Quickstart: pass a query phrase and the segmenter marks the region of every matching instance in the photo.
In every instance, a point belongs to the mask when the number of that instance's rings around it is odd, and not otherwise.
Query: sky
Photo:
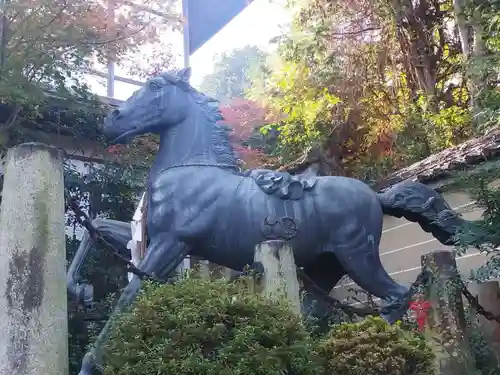
[[[269,40],[281,34],[281,28],[286,26],[290,20],[290,12],[282,6],[283,1],[271,0],[255,0],[243,11],[237,16],[224,28],[203,46],[191,56],[190,63],[192,70],[192,76],[191,83],[196,87],[201,83],[204,76],[211,73],[213,69],[213,60],[218,54],[251,45],[256,45],[265,50],[270,49]]]
[[[217,55],[226,52],[249,45],[256,45],[265,50],[269,50],[273,47],[269,43],[270,39],[281,34],[281,30],[287,26],[291,18],[290,12],[283,5],[286,0],[255,0],[218,33],[191,56],[190,61],[192,72],[191,82],[194,87],[199,87],[204,77],[213,71],[213,62]],[[183,66],[183,60],[182,54],[183,48],[183,39],[181,33],[177,35],[169,35],[168,38],[172,39],[172,49],[176,57],[176,65]],[[125,100],[136,90],[137,86],[115,81],[115,99]],[[105,79],[88,77],[87,81],[94,93],[98,95],[106,96]],[[116,66],[114,74],[126,76],[125,71]]]

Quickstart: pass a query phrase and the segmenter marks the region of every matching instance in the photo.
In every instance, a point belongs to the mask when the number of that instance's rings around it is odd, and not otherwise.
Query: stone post
[[[439,356],[440,375],[468,375],[474,367],[473,360],[467,340],[465,318],[460,285],[457,281],[458,273],[454,253],[446,250],[439,250],[422,255],[422,266],[433,274],[432,282],[428,287],[426,296],[431,306],[428,318],[428,324],[435,335],[435,339],[439,342],[442,352]]]
[[[477,292],[478,303],[487,311],[492,313],[495,316],[500,316],[500,290],[499,281],[487,281],[479,284],[474,288]],[[500,358],[500,323],[488,320],[484,317],[478,314],[478,321],[481,328],[490,344],[493,351],[494,351],[498,358]]]
[[[210,280],[211,278],[211,274],[208,260],[203,259],[199,261],[199,265],[200,275],[204,280]]]
[[[264,295],[272,299],[286,298],[289,301],[292,311],[298,315],[301,313],[301,308],[299,286],[295,261],[292,248],[284,241],[278,240],[270,240],[259,244],[256,248],[254,259],[255,263],[260,263],[263,267],[263,274],[262,285]]]
[[[237,272],[229,268],[225,267],[223,267],[222,273],[224,278],[228,280],[232,280],[234,279]]]
[[[7,155],[0,215],[0,375],[68,375],[68,340],[65,239],[64,194],[62,155],[60,151],[47,145],[36,143],[25,143],[17,146],[9,150]]]

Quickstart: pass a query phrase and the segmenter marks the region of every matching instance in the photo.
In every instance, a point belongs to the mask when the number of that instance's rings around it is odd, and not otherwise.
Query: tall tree
[[[261,50],[256,46],[248,46],[243,48],[234,50],[228,53],[224,53],[218,56],[214,63],[214,69],[213,73],[206,76],[203,81],[200,88],[202,91],[223,102],[227,102],[231,99],[237,97],[244,97],[245,93],[251,86],[253,78],[265,74],[266,70],[266,62],[267,54]]]
[[[466,64],[473,109],[473,113],[476,124],[481,130],[499,126],[498,115],[500,111],[500,95],[498,91],[498,85],[500,81],[498,77],[498,71],[500,64],[500,2],[493,0],[482,1],[478,0],[454,0],[456,18],[461,21],[460,32]],[[467,38],[474,43],[464,42]]]
[[[343,165],[346,173],[366,174],[366,165],[374,167],[377,173],[384,173],[464,140],[476,131],[471,122],[470,100],[471,93],[468,87],[468,77],[464,69],[464,60],[452,0],[389,1],[385,0],[369,1],[308,0],[300,3],[296,10],[291,32],[279,39],[282,62],[273,72],[266,85],[267,101],[271,107],[286,116],[273,125],[279,131],[283,162],[319,147],[338,165]]]

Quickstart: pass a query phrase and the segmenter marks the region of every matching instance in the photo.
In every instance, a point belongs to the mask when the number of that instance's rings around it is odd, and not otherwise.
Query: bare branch
[[[351,31],[339,32],[330,33],[329,35],[334,36],[335,36],[356,35],[371,31],[378,31],[383,29],[380,27],[371,27],[363,29]]]

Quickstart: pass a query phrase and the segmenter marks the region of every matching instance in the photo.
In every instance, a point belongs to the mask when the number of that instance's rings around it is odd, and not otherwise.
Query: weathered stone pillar
[[[457,279],[458,273],[454,252],[443,250],[439,250],[422,255],[422,266],[432,273],[432,283],[428,286],[427,297],[431,305],[431,309],[428,318],[428,323],[435,334],[434,339],[438,341],[442,350],[438,359],[441,375],[469,375],[473,366],[473,361],[467,338],[466,326],[461,291],[461,286]]]
[[[225,267],[223,267],[222,272],[223,277],[228,280],[232,280],[237,276],[235,275],[239,274],[239,273],[229,268]]]
[[[491,313],[495,316],[500,316],[500,286],[498,281],[494,280],[490,281],[487,281],[477,285],[469,289],[478,297],[478,302],[486,311]],[[495,321],[491,321],[480,315],[477,315],[478,321],[487,341],[490,343],[492,349],[500,359],[500,323]]]
[[[200,276],[205,280],[209,280],[211,279],[211,275],[209,265],[209,261],[203,259],[199,261],[200,272]]]
[[[25,143],[10,149],[7,156],[0,216],[0,375],[68,375],[68,339],[65,241],[64,192],[62,156],[60,151],[52,147],[36,143]]]

